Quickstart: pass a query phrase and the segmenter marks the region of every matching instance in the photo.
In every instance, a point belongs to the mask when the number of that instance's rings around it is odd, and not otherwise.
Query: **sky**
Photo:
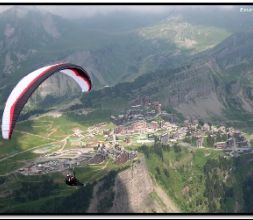
[[[124,6],[116,5],[110,6],[112,5],[67,5],[69,6],[63,5],[48,5],[50,6],[44,5],[36,5],[32,6],[20,6],[18,7],[23,7],[32,8],[34,7],[51,12],[51,13],[65,17],[71,18],[86,17],[90,17],[99,14],[106,14],[108,13],[118,11],[116,12],[131,11],[140,13],[153,14],[157,14],[176,9],[179,10],[187,10],[190,8],[197,8],[202,9],[205,7],[216,7],[214,6],[190,6],[182,5],[178,6],[170,5],[151,5],[147,6],[143,5],[137,5],[133,6],[129,5]],[[222,10],[229,10],[233,8],[235,6],[231,6],[227,5],[218,7]],[[8,9],[13,6],[1,5],[0,8],[0,13]]]

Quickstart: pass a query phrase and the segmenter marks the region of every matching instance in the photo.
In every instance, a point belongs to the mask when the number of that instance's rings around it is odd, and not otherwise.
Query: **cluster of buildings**
[[[180,140],[183,140],[187,134],[188,129],[185,127],[181,127],[173,123],[159,119],[159,121],[151,121],[149,122],[145,120],[141,120],[130,123],[132,124],[121,125],[117,126],[114,130],[114,135],[117,137],[126,137],[125,140],[126,143],[130,143],[134,136],[137,135],[144,136],[136,143],[151,143],[155,141],[155,138],[161,139],[162,144],[174,143]]]
[[[207,145],[206,143],[211,140],[212,145],[208,145],[209,146],[221,149],[233,156],[234,152],[239,153],[247,153],[252,152],[252,148],[250,144],[243,133],[231,127],[219,126],[214,125],[197,120],[185,120],[183,124],[179,125],[170,121],[171,120],[166,121],[162,119],[156,120],[155,119],[150,121],[144,118],[140,120],[137,116],[137,120],[133,120],[129,123],[124,123],[117,126],[114,130],[114,136],[126,137],[128,143],[134,143],[134,136],[137,135],[141,136],[141,140],[137,140],[137,143],[154,143],[155,141],[159,141],[163,144],[171,144],[179,142],[184,142],[189,139],[194,146],[199,147],[206,147]],[[127,115],[123,117],[127,118]],[[145,103],[149,103],[148,101]],[[161,111],[159,115],[161,115]]]
[[[137,155],[137,151],[127,151],[122,147],[118,145],[111,146],[103,144],[98,144],[95,150],[83,153],[78,152],[74,155],[73,153],[69,155],[63,152],[61,153],[54,153],[49,156],[45,157],[41,157],[34,161],[29,165],[25,167],[18,169],[18,172],[24,175],[36,175],[45,174],[53,172],[61,172],[70,168],[79,166],[82,164],[98,164],[103,162],[108,159],[112,159],[115,164],[123,164],[130,160],[136,159]]]
[[[19,169],[18,172],[24,175],[34,175],[45,174],[58,171],[62,171],[68,169],[72,163],[69,160],[65,159],[54,159],[56,160],[51,160],[39,163],[33,163],[30,165],[26,167],[22,168]]]
[[[104,159],[105,160],[109,158],[113,160],[115,164],[123,164],[130,160],[132,160],[136,158],[137,156],[137,151],[128,151],[124,149],[125,148],[117,144],[112,147],[109,147],[104,144],[98,144],[97,148],[96,157],[100,156],[99,157]]]
[[[197,147],[202,147],[204,142],[204,139],[208,137],[212,139],[214,143],[213,147],[224,150],[226,152],[231,156],[240,155],[238,154],[244,153],[248,153],[252,152],[252,148],[249,142],[245,136],[242,132],[232,127],[218,126],[212,125],[208,123],[204,123],[200,125],[199,121],[197,120],[189,121],[191,120],[185,120],[184,124],[188,130],[187,133],[191,135],[193,137],[197,139]]]
[[[68,169],[72,167],[80,166],[81,162],[83,164],[89,164],[89,161],[93,158],[94,154],[95,153],[88,152],[90,153],[84,153],[71,158],[70,154],[69,157],[63,158],[59,157],[55,154],[54,158],[49,158],[51,157],[45,158],[39,158],[33,162],[29,165],[25,167],[18,169],[18,172],[24,175],[34,175],[45,174],[53,172],[61,172]]]
[[[215,143],[215,147],[221,149],[223,149],[228,155],[233,156],[238,156],[243,153],[250,153],[252,152],[252,148],[250,144],[243,134],[239,131],[235,131],[233,132],[227,132],[227,140],[222,142],[219,142]]]
[[[146,96],[141,98],[140,97],[133,101],[131,106],[124,114],[116,116],[111,116],[114,126],[110,127],[105,123],[100,123],[90,127],[85,132],[77,128],[73,128],[73,133],[65,143],[72,148],[65,150],[59,150],[50,155],[46,155],[44,159],[35,160],[32,164],[18,170],[21,174],[28,175],[44,174],[52,172],[63,171],[71,167],[80,166],[80,164],[98,164],[103,162],[108,159],[112,159],[115,164],[123,164],[137,157],[137,151],[128,151],[122,146],[134,144],[154,143],[155,141],[159,141],[164,145],[182,142],[186,142],[186,140],[195,140],[196,147],[204,147],[207,139],[212,139],[213,147],[224,150],[231,156],[235,156],[244,153],[252,152],[252,148],[243,133],[233,128],[228,128],[224,126],[217,126],[197,120],[186,120],[180,125],[175,123],[176,119],[172,114],[168,114],[161,110],[161,103],[152,100]]]
[[[151,120],[156,117],[162,113],[161,104],[157,101],[152,101],[149,96],[145,96],[145,97],[134,100],[131,104],[132,104],[130,108],[123,114],[121,114],[117,116],[112,115],[111,118],[112,122],[117,125],[123,125],[138,121],[142,121],[139,123],[143,123],[143,121],[147,120]]]
[[[114,133],[117,135],[122,135],[138,133],[154,132],[160,127],[161,127],[158,122],[154,121],[151,121],[149,124],[147,121],[143,120],[139,120],[132,123],[128,125],[121,125],[117,126],[114,130]]]

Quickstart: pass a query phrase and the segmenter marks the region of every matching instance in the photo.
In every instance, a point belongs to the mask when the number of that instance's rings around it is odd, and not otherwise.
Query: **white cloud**
[[[11,7],[13,6],[9,6],[1,5],[0,8],[0,13],[10,8]]]
[[[204,9],[216,7],[221,10],[230,10],[234,8],[234,6],[232,5],[216,6],[217,5],[207,6],[203,6],[175,5],[112,5],[93,5],[95,6],[87,5],[71,5],[69,6],[59,5],[57,6],[37,6],[37,7],[51,12],[52,13],[66,17],[79,17],[84,16],[89,17],[98,14],[106,14],[112,12],[120,12],[129,11],[141,13],[152,14],[157,14],[162,13],[167,11],[176,10],[182,11],[196,8],[200,9]]]
[[[177,5],[40,5],[24,6],[20,5],[19,7],[34,8],[34,7],[51,12],[51,13],[65,17],[73,18],[84,17],[89,17],[98,14],[106,14],[112,12],[120,12],[129,11],[141,13],[153,14],[157,14],[172,10],[187,10],[196,8],[201,9],[205,9],[215,7],[217,7],[222,10],[230,10],[235,7],[232,5],[217,6],[213,5],[209,6],[204,6],[198,5],[200,6]],[[5,6],[1,5],[0,8],[0,13],[11,7],[7,5]]]
[[[51,12],[52,13],[64,16],[65,17],[73,17],[88,16],[88,17],[92,16],[96,14],[106,14],[112,12],[119,12],[130,11],[144,13],[152,13],[152,14],[156,13],[160,13],[167,10],[171,8],[170,6],[158,6],[160,5],[148,6],[139,5],[137,6],[121,6],[117,5],[113,6],[109,5],[98,5],[94,6],[88,5],[80,5],[76,6],[74,5],[66,6],[61,5],[57,6],[37,6],[37,7]]]

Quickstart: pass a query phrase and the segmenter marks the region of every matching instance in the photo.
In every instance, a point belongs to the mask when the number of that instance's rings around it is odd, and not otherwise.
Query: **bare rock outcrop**
[[[141,157],[139,161],[133,164],[133,166],[117,174],[114,181],[114,185],[112,185],[102,192],[98,193],[100,188],[104,184],[103,181],[98,182],[94,188],[93,194],[93,198],[90,204],[88,211],[90,213],[99,213],[99,210],[103,210],[103,212],[110,213],[174,213],[179,211],[177,207],[174,203],[164,191],[161,187],[157,185],[150,175],[146,166],[144,157]],[[104,201],[108,202],[105,209],[101,209],[101,207],[105,207]],[[109,207],[109,203],[112,205]],[[109,196],[111,198],[108,200]]]
[[[114,213],[163,213],[169,213],[178,212],[178,208],[161,187],[157,185],[150,175],[146,166],[145,159],[144,157],[141,157],[139,163],[135,163],[132,167],[118,174],[115,183],[115,196],[113,206],[109,212]]]

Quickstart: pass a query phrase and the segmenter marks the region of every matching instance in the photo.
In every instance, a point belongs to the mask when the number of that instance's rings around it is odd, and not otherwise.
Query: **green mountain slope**
[[[194,57],[188,64],[176,69],[172,69],[168,66],[164,66],[158,71],[141,76],[132,83],[126,83],[120,84],[114,87],[95,92],[85,99],[87,104],[91,104],[105,108],[117,101],[121,98],[127,101],[134,99],[138,95],[149,95],[155,99],[160,100],[165,108],[173,108],[187,117],[200,118],[214,118],[226,116],[234,120],[237,118],[244,122],[248,120],[252,112],[252,98],[251,94],[252,90],[252,67],[253,63],[251,53],[253,46],[251,41],[253,32],[250,31],[239,34],[235,34],[214,48]]]
[[[171,147],[157,144],[152,147],[143,146],[139,149],[145,154],[149,170],[152,176],[166,191],[177,203],[181,209],[183,213],[252,213],[252,172],[252,154],[244,155],[238,158],[224,158],[223,152],[216,149],[204,149],[190,148],[177,145]]]
[[[214,11],[206,13],[210,19],[196,24],[196,16],[179,11],[168,15],[168,18],[158,22],[157,16],[153,21],[143,22],[136,26],[126,25],[123,29],[110,22],[113,15],[108,15],[104,17],[107,29],[99,26],[100,22],[89,19],[85,22],[72,20],[67,20],[49,13],[25,9],[21,7],[14,7],[0,15],[0,43],[1,49],[0,54],[2,58],[0,62],[1,73],[0,90],[0,102],[4,103],[13,86],[27,73],[39,67],[49,63],[66,61],[75,63],[83,66],[90,72],[95,89],[99,89],[105,86],[113,86],[125,81],[134,82],[133,84],[121,84],[113,88],[108,88],[95,94],[99,94],[99,105],[105,107],[117,102],[124,103],[125,97],[130,100],[137,95],[147,94],[161,101],[165,108],[173,108],[187,117],[198,117],[207,118],[220,116],[229,113],[232,118],[241,112],[241,118],[244,113],[251,112],[251,78],[250,74],[251,64],[250,48],[252,47],[250,33],[238,34],[233,35],[212,49],[216,45],[235,31],[228,24],[226,28],[217,25],[217,19],[212,17]],[[33,108],[42,100],[45,109],[54,100],[60,101],[72,98],[78,94],[77,86],[67,78],[57,76],[53,77],[43,84],[32,98],[28,105]],[[91,94],[87,102],[96,102],[93,97],[98,95]],[[200,13],[199,20],[206,15]],[[240,87],[238,95],[235,89]],[[223,12],[217,11],[220,16]],[[200,55],[195,53],[201,51]],[[244,19],[237,16],[242,21]]]
[[[0,45],[1,49],[0,54],[0,67],[3,71],[0,74],[2,78],[0,83],[1,95],[4,101],[10,91],[20,78],[29,72],[41,66],[51,63],[65,61],[74,62],[85,67],[91,74],[95,90],[96,89],[109,85],[111,86],[123,81],[131,81],[139,76],[151,71],[155,71],[164,65],[169,65],[171,69],[180,66],[193,51],[203,50],[216,44],[230,33],[220,28],[191,25],[180,20],[167,24],[164,20],[159,23],[158,21],[171,14],[152,15],[148,19],[143,15],[132,12],[120,14],[116,13],[95,17],[88,19],[68,20],[43,11],[25,8],[21,6],[11,8],[0,15]],[[42,87],[36,96],[42,96],[42,100],[47,96],[51,95],[57,97],[62,97],[68,95],[64,89],[56,90],[54,84],[60,81],[71,91],[76,91],[75,84],[67,83],[65,79],[61,77],[50,79],[44,87],[48,90],[52,89],[51,93],[43,91]],[[141,33],[150,30],[160,28],[161,25],[166,25],[175,31],[176,27],[181,27],[178,33],[174,36],[164,39],[156,36],[155,39],[148,37],[143,37]],[[188,38],[193,41],[200,40],[199,44],[192,44],[190,50],[185,48],[188,44]],[[201,33],[199,39],[196,39],[195,32],[197,27]],[[134,18],[138,17],[138,23],[132,24]],[[206,31],[210,31],[210,34],[205,35]]]
[[[74,146],[76,128],[83,130],[83,136],[93,124],[91,131],[102,122],[109,122],[111,114],[118,113],[139,96],[149,95],[153,100],[159,100],[165,110],[191,118],[203,118],[215,122],[232,124],[239,127],[252,129],[253,103],[253,68],[252,49],[253,30],[245,31],[235,34],[231,33],[237,28],[234,24],[217,26],[217,18],[194,23],[194,17],[186,21],[175,20],[171,23],[145,24],[145,27],[131,25],[120,29],[116,26],[112,25],[110,30],[95,28],[87,23],[83,27],[81,22],[69,21],[50,14],[13,9],[0,16],[0,51],[2,72],[0,72],[0,111],[11,89],[24,74],[43,64],[61,61],[74,62],[86,67],[91,73],[95,88],[88,96],[83,96],[80,103],[70,106],[76,87],[65,78],[55,77],[42,86],[32,99],[36,105],[38,115],[47,111],[47,106],[54,104],[55,109],[65,106],[69,112],[57,118],[57,112],[51,113],[55,116],[40,116],[36,119],[23,121],[17,124],[14,138],[9,142],[0,140],[0,192],[0,212],[5,213],[46,213],[86,213],[93,195],[99,195],[98,211],[105,212],[111,208],[115,190],[115,176],[106,176],[111,169],[118,172],[119,166],[105,162],[101,164],[81,167],[77,168],[77,176],[83,182],[90,182],[85,187],[78,189],[70,188],[62,183],[64,178],[61,173],[39,176],[24,176],[12,172],[39,157],[39,152],[52,152],[61,148],[65,141],[70,149]],[[155,145],[153,146],[143,146],[138,150],[145,155],[148,168],[151,176],[173,199],[184,213],[206,212],[223,213],[252,213],[252,154],[244,155],[238,158],[225,159],[222,151],[210,148],[196,149],[195,147]],[[186,48],[184,44],[178,43],[179,38],[200,42],[191,48]],[[90,107],[96,110],[86,115],[76,115],[72,110],[86,110]],[[169,32],[164,36],[156,35],[160,28],[166,28],[176,32],[173,36]],[[101,140],[102,134],[98,134],[85,137],[95,143]],[[129,185],[132,186],[133,165],[129,170]],[[121,195],[125,195],[122,205],[126,204],[128,192],[123,190]],[[23,118],[36,113],[30,110]],[[101,187],[105,194],[93,190]],[[124,188],[124,182],[119,182],[120,189]],[[205,40],[205,32],[211,33]],[[200,33],[200,39],[196,33],[197,28]],[[148,37],[143,37],[144,31]],[[110,87],[103,88],[104,84]],[[123,197],[117,196],[120,201]],[[103,185],[99,180],[105,181]],[[154,192],[150,197],[155,197]]]
[[[13,87],[21,77],[37,68],[50,63],[60,62],[64,61],[71,62],[84,66],[90,72],[95,89],[100,88],[106,85],[114,85],[123,80],[128,80],[132,78],[136,75],[145,73],[145,62],[147,58],[151,57],[159,52],[168,51],[174,51],[175,47],[169,43],[153,44],[148,40],[144,40],[138,36],[136,32],[132,30],[124,31],[119,30],[115,31],[108,31],[96,28],[87,28],[78,22],[64,19],[46,12],[42,12],[38,10],[31,10],[20,7],[14,7],[0,14],[0,44],[1,48],[0,55],[1,59],[0,64],[2,71],[0,75],[2,79],[0,83],[1,95],[5,100]],[[48,80],[46,87],[52,89],[51,94],[57,97],[67,95],[65,90],[56,91],[54,82],[61,81],[71,90],[75,89],[75,84],[68,83],[61,77],[56,77]],[[42,98],[49,94],[45,93]]]

